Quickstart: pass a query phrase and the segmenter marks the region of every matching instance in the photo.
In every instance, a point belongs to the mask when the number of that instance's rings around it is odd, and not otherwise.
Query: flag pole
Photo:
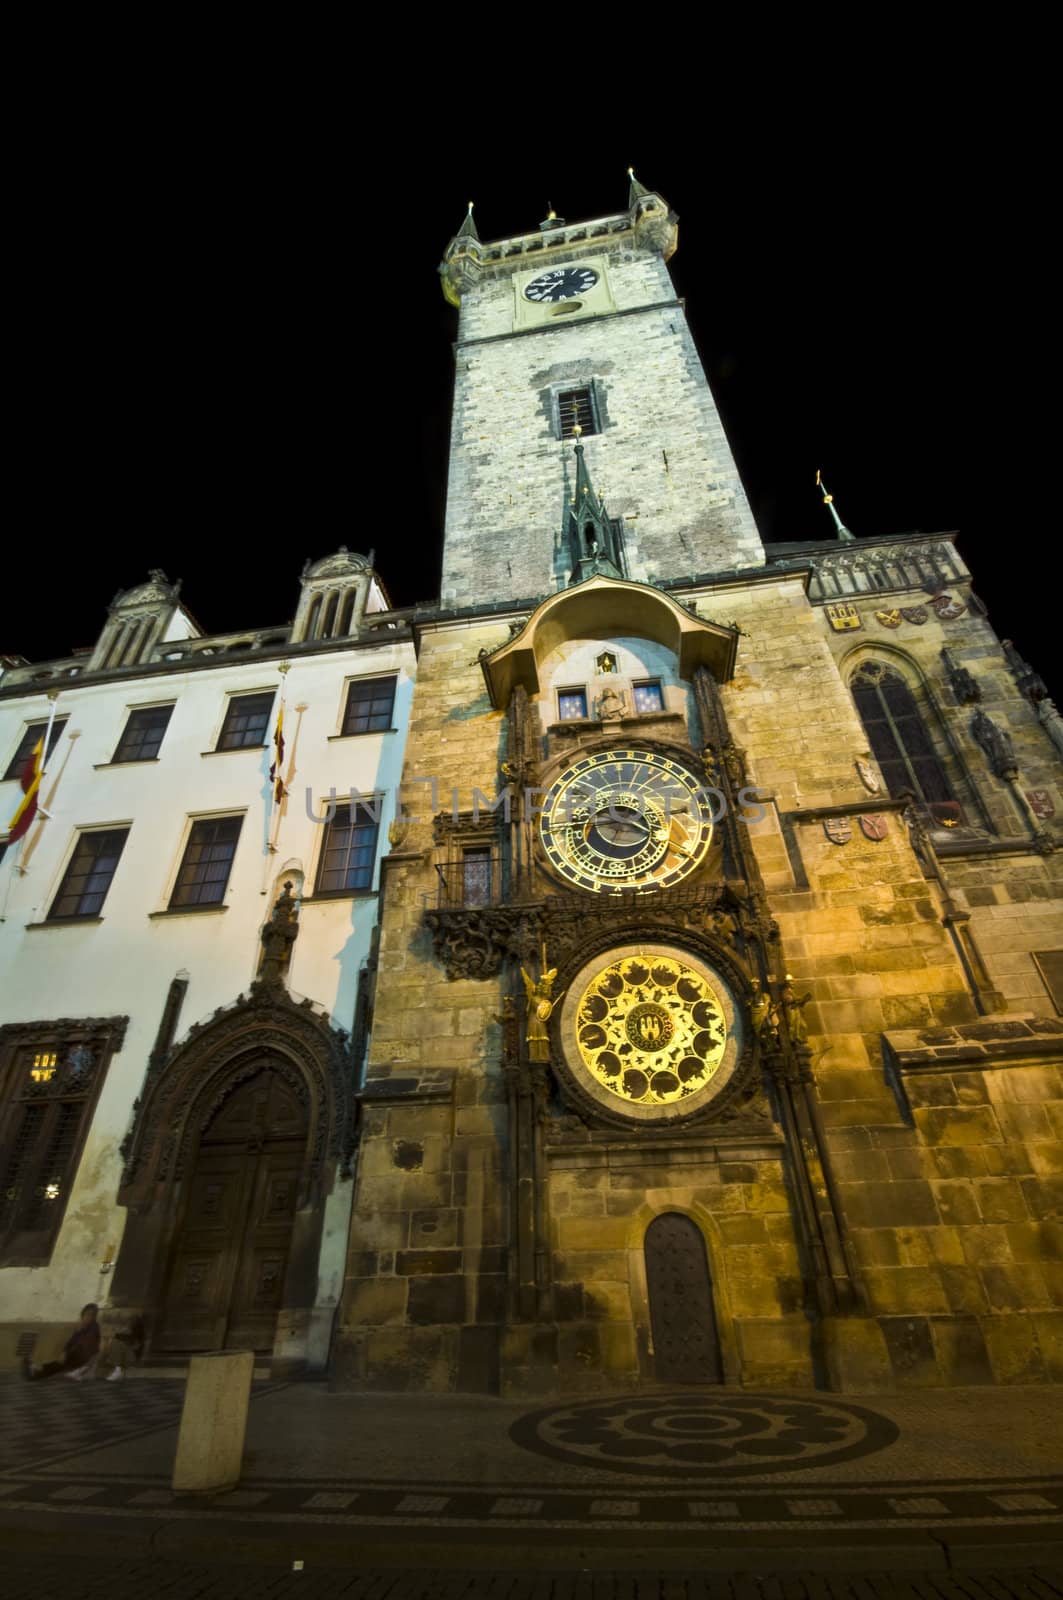
[[[270,867],[269,858],[275,853],[281,820],[281,806],[286,794],[281,771],[284,750],[283,727],[286,687],[286,677],[291,667],[291,661],[284,660],[277,665],[281,678],[281,694],[273,737],[274,757],[269,773],[270,789],[267,816],[265,858],[261,894],[268,892]],[[274,826],[274,812],[276,808],[276,822]]]

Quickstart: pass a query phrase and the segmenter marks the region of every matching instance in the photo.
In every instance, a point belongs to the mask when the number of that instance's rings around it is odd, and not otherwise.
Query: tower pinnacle
[[[822,481],[821,472],[817,470],[816,479],[817,486],[821,488],[823,497],[823,504],[828,507],[835,524],[836,536],[840,541],[847,542],[854,541],[854,535],[842,522],[833,502],[833,497],[828,492]]]

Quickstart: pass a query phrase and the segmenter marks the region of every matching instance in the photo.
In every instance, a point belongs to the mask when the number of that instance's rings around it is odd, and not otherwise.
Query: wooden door
[[[650,1311],[657,1379],[662,1382],[719,1384],[723,1379],[707,1258],[701,1233],[692,1219],[678,1213],[666,1213],[654,1219],[645,1233],[645,1254]]]
[[[226,1099],[200,1141],[166,1287],[161,1326],[154,1342],[157,1349],[176,1351],[235,1348],[269,1351],[273,1346],[278,1312],[281,1308],[299,1179],[305,1150],[305,1116],[301,1105],[277,1074],[265,1069]]]

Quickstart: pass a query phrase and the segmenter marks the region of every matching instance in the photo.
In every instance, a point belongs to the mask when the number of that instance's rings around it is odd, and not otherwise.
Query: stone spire
[[[473,202],[469,201],[465,218],[456,234],[447,245],[439,269],[444,296],[450,304],[459,307],[463,293],[477,282],[481,269],[481,242],[473,216]]]
[[[651,193],[636,179],[633,166],[627,169],[629,178],[629,193],[628,206],[632,210],[640,199],[649,197]]]
[[[574,454],[576,465],[574,495],[569,509],[567,530],[573,563],[571,583],[577,583],[598,574],[616,577],[623,577],[620,553],[616,533],[606,512],[604,503],[595,492],[587,466],[581,436],[582,430],[578,424],[574,430],[576,441]]]
[[[469,200],[466,216],[455,237],[457,239],[467,238],[473,240],[478,244],[481,242],[473,216],[474,203]]]

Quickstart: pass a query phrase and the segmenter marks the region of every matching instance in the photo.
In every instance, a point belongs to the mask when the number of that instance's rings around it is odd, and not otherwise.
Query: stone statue
[[[753,996],[750,1003],[751,1015],[755,1034],[759,1037],[763,1036],[768,1026],[771,1007],[771,998],[762,990],[759,978],[752,978]]]
[[[538,981],[533,981],[522,965],[521,972],[527,998],[526,1025],[526,1037],[529,1061],[546,1064],[550,1058],[549,1034],[547,1026],[555,1004],[551,997],[554,983],[557,976],[557,969],[545,970],[545,954],[542,974]]]
[[[805,1045],[808,1037],[808,1028],[803,1013],[804,1008],[812,999],[811,991],[807,992],[802,997],[798,997],[793,986],[794,979],[788,973],[781,995],[781,1002],[783,1017],[790,1042],[795,1045]]]
[[[279,984],[290,963],[292,947],[299,931],[291,880],[285,882],[282,894],[277,898],[270,920],[261,931],[262,952],[258,980],[262,984]]]
[[[599,720],[617,720],[624,716],[626,711],[626,697],[623,691],[610,687],[605,689],[598,698],[597,705],[597,715]]]
[[[980,708],[972,718],[970,726],[972,735],[984,751],[995,774],[1004,781],[1014,781],[1018,775],[1018,764],[1016,760],[1010,735],[994,723]]]
[[[493,1015],[493,1020],[500,1024],[502,1039],[502,1059],[505,1064],[516,1063],[519,1057],[518,1032],[518,1022],[513,995],[506,995],[503,999],[503,1009],[501,1013]]]

